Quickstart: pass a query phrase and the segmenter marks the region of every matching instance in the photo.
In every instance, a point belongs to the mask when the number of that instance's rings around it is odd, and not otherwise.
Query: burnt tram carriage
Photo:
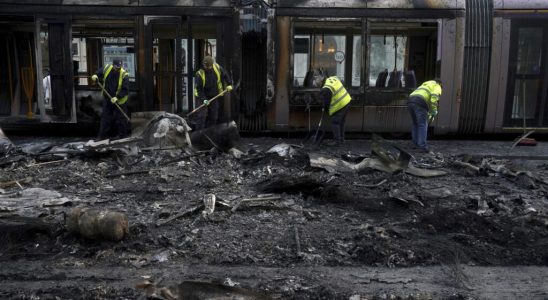
[[[0,69],[2,73],[0,87],[0,121],[2,125],[36,126],[36,124],[58,124],[63,123],[90,124],[98,122],[98,104],[101,100],[100,88],[91,82],[90,77],[100,67],[116,58],[121,59],[130,76],[130,96],[129,103],[131,111],[164,111],[179,113],[193,109],[193,88],[194,66],[206,55],[211,55],[237,79],[240,77],[240,59],[239,14],[231,1],[213,0],[191,1],[166,1],[99,0],[79,1],[66,0],[50,1],[3,1],[0,5]],[[230,119],[230,99],[226,99],[225,116]]]
[[[431,126],[436,134],[471,134],[517,132],[524,129],[547,131],[548,65],[548,4],[541,0],[363,0],[331,1],[322,0],[172,1],[120,0],[71,1],[67,0],[33,1],[0,0],[0,124],[34,126],[38,124],[72,123],[76,125],[97,122],[98,112],[92,107],[101,94],[88,78],[99,66],[115,57],[122,57],[131,75],[131,111],[163,110],[183,114],[193,109],[193,73],[204,55],[211,54],[241,83],[240,89],[224,100],[224,120],[237,120],[241,130],[251,132],[307,131],[315,126],[321,111],[315,79],[321,74],[340,77],[354,99],[347,120],[347,130],[351,132],[406,132],[411,127],[406,105],[406,95],[425,80],[440,76],[444,83],[438,118]],[[46,97],[43,81],[48,73],[51,83],[50,98]]]

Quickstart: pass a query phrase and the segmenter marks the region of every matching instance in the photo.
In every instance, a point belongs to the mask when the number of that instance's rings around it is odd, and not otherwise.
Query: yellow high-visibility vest
[[[123,79],[129,76],[129,73],[122,68],[121,68],[119,72],[120,73],[118,83],[117,92],[116,90],[116,95],[110,95],[113,97],[117,97],[117,94],[121,91]],[[110,64],[106,64],[108,65],[105,65],[104,70],[103,83],[106,84],[106,79],[113,68],[114,67]],[[124,96],[126,97],[120,98],[117,102],[119,105],[124,104],[128,99],[128,95]],[[104,90],[103,93],[104,95]]]
[[[440,97],[442,93],[442,89],[440,85],[434,80],[430,80],[423,83],[423,84],[410,94],[410,96],[417,96],[421,97],[425,101],[429,108],[429,112],[437,111],[438,102]]]
[[[327,88],[332,92],[332,96],[330,102],[329,113],[330,117],[332,115],[349,104],[352,99],[350,95],[344,87],[342,83],[336,76],[333,76],[328,78],[327,79],[323,87],[323,88]]]
[[[221,79],[221,74],[220,67],[217,63],[213,63],[213,68],[217,78],[217,81],[218,93],[222,92],[224,89],[223,90],[223,85]],[[197,75],[202,79],[202,87],[205,87],[205,71],[202,69],[201,69],[197,71]],[[195,96],[198,96],[198,91],[196,87],[195,88],[194,90]]]

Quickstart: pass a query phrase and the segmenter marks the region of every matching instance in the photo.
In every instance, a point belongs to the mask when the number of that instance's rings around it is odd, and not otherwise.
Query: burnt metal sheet
[[[461,110],[459,116],[459,132],[465,134],[479,133],[483,132],[486,110],[490,63],[493,11],[492,0],[467,0],[464,66],[464,71],[461,104]]]
[[[42,5],[46,4],[55,5],[83,5],[87,6],[94,5],[127,6],[175,6],[198,7],[230,7],[232,1],[228,0],[0,0],[0,4],[27,4]]]
[[[228,0],[139,0],[139,5],[144,6],[195,6],[216,7],[230,7],[232,1]],[[73,1],[79,1],[75,0]]]
[[[367,8],[407,8],[411,9],[415,8],[420,9],[465,9],[463,1],[447,0],[368,0],[367,3]]]
[[[104,5],[129,6],[138,5],[140,1],[136,0],[91,0],[87,1],[73,0],[63,0],[61,4],[64,5]]]
[[[92,6],[76,5],[60,5],[40,4],[32,5],[6,4],[0,3],[0,15],[19,14],[59,14],[88,15],[117,16],[152,15],[177,15],[200,16],[208,17],[225,16],[231,16],[235,13],[231,7],[212,7],[205,9],[204,7],[192,6],[126,6],[96,5]]]
[[[464,18],[458,18],[450,20],[442,20],[441,25],[441,39],[438,41],[441,55],[441,78],[443,82],[443,92],[440,100],[438,117],[435,123],[435,132],[442,134],[458,130],[458,120],[459,116],[462,75],[463,66],[464,38],[465,23]]]
[[[422,9],[412,9],[368,8],[364,9],[342,8],[329,8],[315,9],[303,7],[294,8],[286,7],[280,7],[275,9],[278,16],[318,17],[332,17],[334,16],[350,18],[363,18],[367,17],[374,18],[418,18],[425,19],[448,18],[452,18],[464,16],[464,10],[446,9],[438,9],[434,10]]]
[[[515,9],[548,9],[548,1],[544,0],[494,0],[494,9],[502,9],[506,10]]]
[[[289,93],[288,89],[289,83],[290,52],[291,40],[291,19],[288,17],[278,17],[277,20],[277,29],[276,27],[278,38],[277,37],[278,45],[276,45],[277,59],[276,65],[277,67],[276,73],[275,96],[275,122],[274,126],[278,129],[287,130],[289,123]]]
[[[277,7],[294,7],[317,8],[388,8],[393,9],[397,8],[410,9],[416,8],[421,9],[465,9],[464,0],[364,0],[286,0],[277,0]]]
[[[493,21],[493,26],[492,45],[491,58],[489,87],[487,109],[486,111],[484,132],[489,133],[495,132],[495,123],[496,115],[499,114],[503,115],[503,110],[505,98],[506,90],[506,82],[502,80],[503,74],[508,69],[503,69],[504,62],[502,61],[504,49],[503,36],[504,38],[503,22],[503,18],[495,18]]]

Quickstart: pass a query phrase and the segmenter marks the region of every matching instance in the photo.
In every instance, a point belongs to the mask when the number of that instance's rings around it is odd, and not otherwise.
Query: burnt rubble
[[[322,268],[385,268],[442,267],[437,271],[453,273],[446,285],[461,296],[474,295],[474,283],[466,269],[475,266],[499,267],[519,265],[548,266],[547,243],[548,233],[546,164],[497,157],[448,154],[425,155],[408,152],[402,146],[388,147],[384,141],[352,141],[343,147],[309,149],[294,141],[267,139],[240,139],[236,129],[229,124],[222,126],[231,134],[189,133],[183,125],[161,124],[163,117],[158,117],[154,130],[122,141],[54,143],[30,143],[19,145],[0,159],[0,260],[6,265],[20,264],[20,268],[0,271],[4,279],[15,273],[31,281],[33,267],[44,272],[34,276],[53,276],[55,268],[63,269],[67,276],[88,276],[72,268],[87,267],[89,276],[126,271],[139,287],[112,283],[97,291],[97,285],[87,281],[61,289],[45,286],[22,292],[12,287],[0,293],[4,299],[20,295],[56,295],[64,299],[78,292],[86,298],[136,298],[146,294],[153,299],[185,299],[183,286],[199,287],[212,293],[230,293],[243,299],[339,298],[383,296],[383,290],[357,288],[363,284],[411,285],[418,279],[407,276],[356,275],[361,283],[355,286],[334,283],[326,287],[316,271]],[[105,238],[100,234],[84,234],[69,223],[76,206],[97,214],[105,210],[128,218],[114,238]],[[268,277],[270,270],[250,281],[249,272],[263,269],[293,269],[296,274]],[[335,161],[347,169],[319,167],[317,157]],[[414,297],[402,287],[393,294],[411,299],[432,296],[427,290]],[[438,172],[436,177],[424,177],[408,172],[410,168]],[[151,142],[161,126],[165,135],[156,135],[162,142]],[[239,270],[232,275],[219,270],[232,267]],[[173,268],[177,265],[188,266],[180,273]],[[40,267],[43,261],[52,266],[47,270]],[[120,282],[114,277],[104,282]],[[166,139],[170,130],[176,134]],[[360,168],[351,168],[365,161]],[[373,154],[366,150],[372,145]],[[305,270],[316,270],[309,275]]]

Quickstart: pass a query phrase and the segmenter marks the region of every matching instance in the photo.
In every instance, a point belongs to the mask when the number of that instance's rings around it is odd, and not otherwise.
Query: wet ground
[[[510,149],[513,142],[432,141],[435,156],[413,152],[408,141],[391,141],[414,154],[412,162],[417,167],[448,171],[446,176],[430,178],[416,177],[403,172],[390,174],[370,169],[355,173],[333,173],[310,167],[308,152],[355,162],[371,155],[371,140],[353,140],[340,147],[301,148],[301,141],[266,138],[242,140],[242,148],[249,154],[238,158],[222,152],[189,157],[177,151],[146,151],[134,157],[113,153],[91,157],[73,157],[60,161],[54,157],[27,157],[14,162],[1,161],[0,184],[18,179],[20,185],[4,186],[0,199],[26,188],[37,187],[60,193],[68,201],[31,210],[23,220],[15,218],[27,207],[14,210],[0,209],[0,249],[1,277],[0,299],[145,299],[145,291],[135,288],[136,284],[147,280],[157,287],[178,286],[179,299],[211,299],[219,295],[205,293],[214,286],[246,289],[262,296],[232,290],[218,293],[236,299],[346,299],[517,299],[548,299],[548,178],[548,144]],[[130,221],[129,235],[121,242],[87,240],[66,231],[64,224],[65,215],[76,205],[124,212]],[[282,157],[275,153],[264,153],[271,147],[282,142],[293,145],[294,155]],[[214,212],[206,217],[202,214],[203,197],[213,193],[218,201]],[[26,139],[14,139],[20,147],[37,142]],[[181,290],[201,290],[203,294],[189,295]],[[184,282],[212,284],[200,288]]]

